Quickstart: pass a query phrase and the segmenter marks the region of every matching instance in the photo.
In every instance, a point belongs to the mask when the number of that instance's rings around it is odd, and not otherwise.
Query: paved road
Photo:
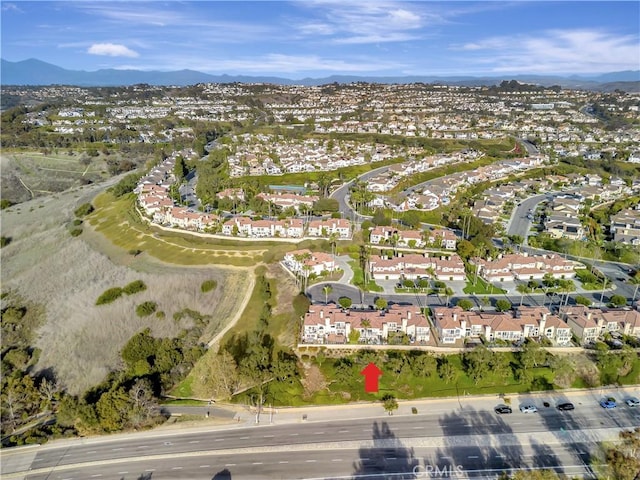
[[[361,222],[369,217],[361,215],[351,208],[349,201],[349,191],[355,182],[355,179],[342,185],[337,189],[331,193],[330,198],[337,199],[339,206],[339,210],[342,214],[344,218],[349,219],[354,222]],[[387,166],[374,169],[359,176],[358,180],[366,182],[370,178],[387,171],[390,167]]]
[[[265,414],[260,425],[251,424],[255,418],[247,413],[241,424],[192,429],[161,429],[148,432],[94,438],[57,441],[43,446],[3,451],[2,478],[56,479],[105,478],[177,478],[210,479],[227,468],[233,478],[324,478],[328,475],[376,474],[387,475],[419,462],[423,465],[448,460],[470,471],[530,466],[533,459],[549,465],[578,465],[582,455],[587,455],[594,441],[615,437],[618,430],[640,426],[640,411],[623,405],[614,410],[602,410],[597,403],[602,396],[612,394],[620,400],[628,394],[638,395],[638,388],[624,390],[604,390],[528,395],[512,398],[515,414],[498,416],[492,411],[499,399],[493,396],[456,398],[402,402],[396,415],[388,417],[379,404],[362,404],[345,407],[314,407],[278,410],[269,423]],[[576,404],[574,412],[562,412],[541,406],[544,399],[553,405],[568,398]],[[534,403],[540,407],[540,414],[523,414],[516,410],[519,404]],[[417,408],[418,414],[411,414],[411,407]],[[31,469],[31,474],[18,473]]]

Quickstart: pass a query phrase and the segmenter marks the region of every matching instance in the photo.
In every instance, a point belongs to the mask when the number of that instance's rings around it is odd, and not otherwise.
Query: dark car
[[[562,403],[558,405],[557,404],[557,409],[563,411],[565,411],[574,410],[575,408],[574,404],[569,402],[565,402],[567,403]]]
[[[498,414],[510,414],[512,413],[512,409],[510,406],[502,404],[495,407],[494,411]]]

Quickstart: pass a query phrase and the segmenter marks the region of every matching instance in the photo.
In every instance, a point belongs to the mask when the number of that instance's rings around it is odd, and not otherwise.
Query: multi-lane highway
[[[640,410],[622,405],[612,411],[598,407],[597,399],[601,391],[584,394],[534,396],[521,399],[513,398],[514,414],[498,415],[492,411],[497,399],[483,398],[470,400],[465,398],[416,402],[420,414],[410,414],[409,404],[403,405],[398,415],[387,416],[379,405],[328,410],[317,409],[304,421],[292,414],[279,413],[273,420],[274,424],[220,426],[207,428],[162,430],[126,435],[56,442],[41,446],[2,452],[2,478],[59,479],[115,478],[122,479],[218,479],[227,478],[242,479],[353,478],[387,478],[400,473],[416,479],[428,467],[448,468],[452,466],[465,472],[457,478],[496,477],[503,469],[546,466],[580,470],[576,475],[583,476],[597,441],[616,437],[617,430],[640,426]],[[560,412],[552,406],[568,397],[577,405],[573,412]],[[540,409],[538,414],[522,414],[517,409],[522,402],[536,402]],[[542,407],[543,397],[552,402],[549,408]]]

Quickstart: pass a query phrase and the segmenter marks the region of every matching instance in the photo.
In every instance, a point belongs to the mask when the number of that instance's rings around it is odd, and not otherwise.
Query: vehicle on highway
[[[630,397],[625,400],[625,402],[626,404],[631,407],[640,406],[640,399],[639,399],[636,397]]]
[[[558,405],[557,404],[557,409],[561,411],[565,411],[574,410],[575,408],[574,404],[569,402],[565,402]]]
[[[600,401],[600,405],[602,408],[609,409],[615,408],[617,407],[617,403],[614,397],[606,397]]]
[[[523,413],[536,413],[538,410],[536,406],[534,405],[524,405],[520,406],[520,411]]]
[[[497,414],[510,414],[512,413],[512,409],[509,405],[502,404],[495,407],[494,410]]]

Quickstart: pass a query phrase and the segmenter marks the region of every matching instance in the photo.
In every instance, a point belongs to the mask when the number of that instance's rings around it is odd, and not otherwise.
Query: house
[[[346,219],[338,219],[330,218],[332,219],[320,220],[314,220],[309,223],[307,234],[311,237],[324,237],[326,238],[336,233],[339,238],[351,238],[351,222]]]
[[[526,338],[537,338],[545,337],[559,345],[566,345],[571,343],[571,331],[569,325],[553,314],[545,307],[519,307],[512,312],[487,312],[467,311],[457,307],[433,307],[431,318],[441,343],[446,344],[453,344],[466,338],[483,337],[490,341],[497,340],[516,342]]]
[[[600,334],[600,328],[593,316],[593,312],[585,306],[579,305],[571,306],[561,307],[559,311],[559,315],[567,324],[583,345],[588,344],[597,340]]]
[[[424,344],[430,340],[430,329],[428,321],[417,306],[401,306],[393,305],[387,310],[378,311],[370,310],[344,310],[334,304],[324,305],[312,304],[305,315],[303,321],[302,342],[307,343],[347,343],[352,332],[357,330],[359,337],[359,343],[372,344],[384,344],[392,334],[402,333],[408,336],[410,343],[415,344]]]
[[[284,256],[283,262],[287,269],[297,274],[299,273],[306,277],[312,275],[319,276],[326,272],[332,272],[337,269],[335,261],[332,255],[322,252],[312,252],[307,249],[302,249],[289,252]]]

